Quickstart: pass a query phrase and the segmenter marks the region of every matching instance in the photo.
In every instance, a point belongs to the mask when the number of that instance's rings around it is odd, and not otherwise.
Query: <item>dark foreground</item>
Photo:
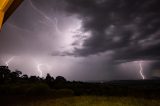
[[[146,99],[130,97],[113,97],[93,96],[79,96],[77,97],[70,97],[55,99],[47,98],[49,99],[42,99],[42,98],[38,100],[39,99],[34,99],[30,100],[30,99],[22,101],[17,100],[17,102],[5,104],[0,105],[3,106],[160,106],[160,100],[158,99]]]
[[[132,80],[104,82],[93,82],[95,83],[89,82],[68,81],[62,76],[58,76],[55,78],[48,74],[45,78],[41,78],[36,76],[32,76],[24,75],[19,71],[10,71],[8,67],[4,66],[0,66],[0,106],[160,106],[160,80],[155,79],[149,80]]]

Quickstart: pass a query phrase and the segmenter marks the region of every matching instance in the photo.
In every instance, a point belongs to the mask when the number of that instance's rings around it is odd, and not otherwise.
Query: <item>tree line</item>
[[[76,96],[81,95],[90,95],[111,96],[126,96],[147,97],[160,97],[160,84],[159,80],[155,80],[127,81],[115,81],[100,83],[83,82],[77,81],[68,81],[62,76],[58,76],[55,78],[49,74],[47,74],[45,78],[42,78],[38,76],[29,76],[25,74],[24,75],[21,71],[15,70],[17,71],[12,71],[6,66],[0,66],[0,98],[3,94],[5,96],[9,95],[13,95],[34,96],[51,96],[56,97],[76,95]]]
[[[29,76],[25,74],[22,74],[22,72],[18,70],[12,71],[7,67],[9,66],[0,66],[0,84],[12,83],[23,82],[29,82],[27,83],[32,82],[32,83],[35,82],[45,82],[50,85],[53,83],[65,83],[66,81],[66,79],[62,76],[58,76],[54,79],[55,78],[48,73],[45,78],[42,78],[38,76]]]

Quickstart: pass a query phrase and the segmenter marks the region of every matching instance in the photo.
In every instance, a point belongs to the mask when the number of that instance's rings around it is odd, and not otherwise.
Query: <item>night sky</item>
[[[68,80],[92,81],[109,80],[121,80],[144,79],[142,78],[149,79],[157,77],[160,77],[160,0],[25,0],[4,25],[2,30],[0,33],[0,65],[8,65],[11,70],[21,70],[24,74],[41,76],[45,77],[48,72],[55,77],[60,75],[65,77]]]

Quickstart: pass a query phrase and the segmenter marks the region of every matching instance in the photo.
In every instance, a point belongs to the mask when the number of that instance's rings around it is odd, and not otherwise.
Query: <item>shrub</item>
[[[49,93],[50,89],[48,85],[44,84],[40,83],[42,84],[32,84],[28,90],[27,93],[27,95],[36,96],[47,95]]]

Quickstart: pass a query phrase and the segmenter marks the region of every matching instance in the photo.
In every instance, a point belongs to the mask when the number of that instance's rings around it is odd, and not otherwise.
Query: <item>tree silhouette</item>
[[[29,79],[28,75],[24,74],[26,75],[22,75],[22,79],[27,80]]]
[[[47,83],[50,83],[54,81],[54,78],[48,73],[45,80],[46,80]]]
[[[36,82],[40,81],[40,78],[36,76],[30,76],[29,80],[32,82]]]
[[[18,80],[19,78],[20,80],[20,75],[22,75],[22,72],[17,70],[15,71],[10,73],[10,77],[12,80],[12,82],[14,82]]]
[[[48,73],[45,79],[45,81],[51,88],[53,86],[54,82],[54,78]]]
[[[60,83],[65,83],[66,81],[66,79],[62,76],[57,76],[55,80],[55,82]]]
[[[9,80],[9,76],[10,72],[11,72],[7,66],[0,66],[0,82],[3,83],[7,80]]]

